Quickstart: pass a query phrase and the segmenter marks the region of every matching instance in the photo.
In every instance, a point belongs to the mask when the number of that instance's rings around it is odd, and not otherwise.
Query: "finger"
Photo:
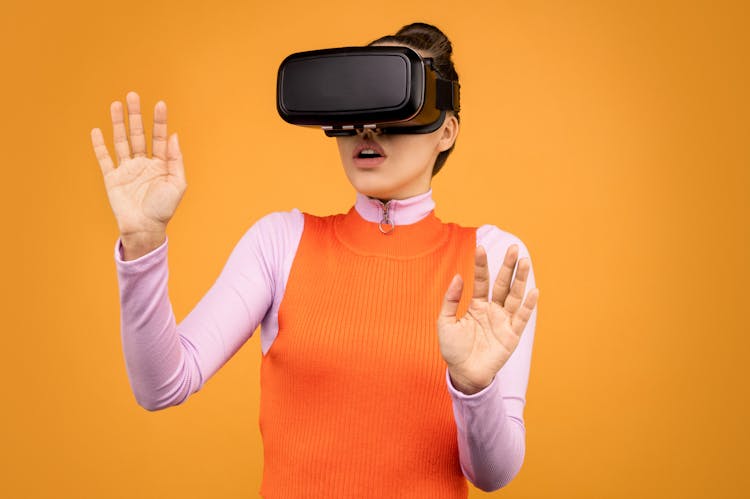
[[[489,285],[489,273],[487,261],[487,255],[485,249],[481,246],[477,246],[475,253],[475,267],[473,289],[473,298],[485,301],[488,301]]]
[[[109,152],[105,144],[101,130],[98,127],[91,130],[91,138],[95,154],[100,166],[102,173],[106,176],[107,174],[115,169],[114,164],[109,154]]]
[[[166,161],[167,161],[167,109],[166,105],[163,101],[159,101],[155,106],[154,113],[153,133],[152,134],[153,138],[152,155]]]
[[[514,314],[522,302],[525,290],[527,278],[530,271],[530,259],[526,257],[519,260],[515,278],[512,285],[511,290],[504,303],[503,306],[508,313]]]
[[[460,275],[456,274],[453,278],[445,294],[438,320],[452,323],[456,321],[456,316],[463,288],[463,281]]]
[[[523,305],[513,316],[511,320],[511,325],[512,329],[516,335],[521,335],[527,324],[535,307],[538,302],[539,290],[536,288],[529,292]]]
[[[111,104],[111,116],[113,125],[114,145],[116,154],[118,158],[118,164],[127,159],[130,159],[130,153],[129,146],[126,135],[126,132],[123,115],[123,107],[121,102],[116,101]]]
[[[167,153],[167,166],[169,174],[175,176],[185,182],[185,178],[182,154],[179,145],[177,134],[175,132],[169,139]]]
[[[513,273],[515,267],[519,249],[517,244],[513,244],[508,249],[504,258],[503,264],[498,272],[493,288],[492,301],[503,307],[503,305],[510,290],[510,286]]]
[[[136,92],[131,91],[126,96],[128,112],[128,119],[130,135],[130,144],[131,142],[134,157],[146,156],[146,143],[142,121],[139,96]]]

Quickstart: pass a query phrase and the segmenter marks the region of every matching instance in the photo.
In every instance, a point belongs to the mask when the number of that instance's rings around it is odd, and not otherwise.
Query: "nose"
[[[382,130],[378,128],[367,128],[361,127],[356,129],[356,132],[359,137],[363,137],[367,138],[369,136],[374,135],[378,135],[382,134]]]

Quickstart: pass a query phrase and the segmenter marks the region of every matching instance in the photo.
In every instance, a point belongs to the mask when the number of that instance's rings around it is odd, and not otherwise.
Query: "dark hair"
[[[456,81],[459,79],[451,58],[452,52],[452,45],[446,35],[438,28],[429,24],[417,22],[404,26],[394,35],[387,35],[370,42],[367,46],[382,43],[397,43],[424,52],[426,56],[433,58],[433,67],[443,78]],[[433,177],[440,170],[455,146],[455,142],[449,149],[438,154],[432,172]],[[458,111],[453,111],[456,119],[460,121]]]

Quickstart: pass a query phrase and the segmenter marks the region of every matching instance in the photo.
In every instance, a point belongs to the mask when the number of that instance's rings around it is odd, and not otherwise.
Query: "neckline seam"
[[[340,230],[340,225],[344,223],[351,214],[341,214],[332,221],[332,228],[336,241],[353,253],[360,256],[392,259],[393,260],[403,260],[419,258],[426,256],[441,249],[450,239],[452,229],[451,224],[445,224],[433,215],[433,220],[424,222],[426,223],[434,224],[436,233],[435,242],[425,249],[414,254],[402,255],[377,252],[370,251],[353,244],[344,236]],[[378,230],[378,222],[372,222],[364,218],[355,210],[356,216],[360,218],[360,222],[373,225],[373,230]],[[423,222],[428,217],[426,216],[414,223]],[[392,237],[391,235],[385,234],[378,234],[382,237]],[[397,231],[400,226],[396,224],[393,231]],[[414,224],[405,224],[400,227],[407,227]]]

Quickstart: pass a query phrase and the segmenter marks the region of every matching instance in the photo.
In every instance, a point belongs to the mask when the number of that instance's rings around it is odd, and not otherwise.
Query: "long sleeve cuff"
[[[165,241],[158,247],[136,259],[124,261],[124,255],[121,238],[117,239],[114,249],[114,256],[118,272],[126,274],[131,274],[138,273],[149,270],[156,266],[160,265],[167,256],[168,240],[168,236],[166,236]]]

